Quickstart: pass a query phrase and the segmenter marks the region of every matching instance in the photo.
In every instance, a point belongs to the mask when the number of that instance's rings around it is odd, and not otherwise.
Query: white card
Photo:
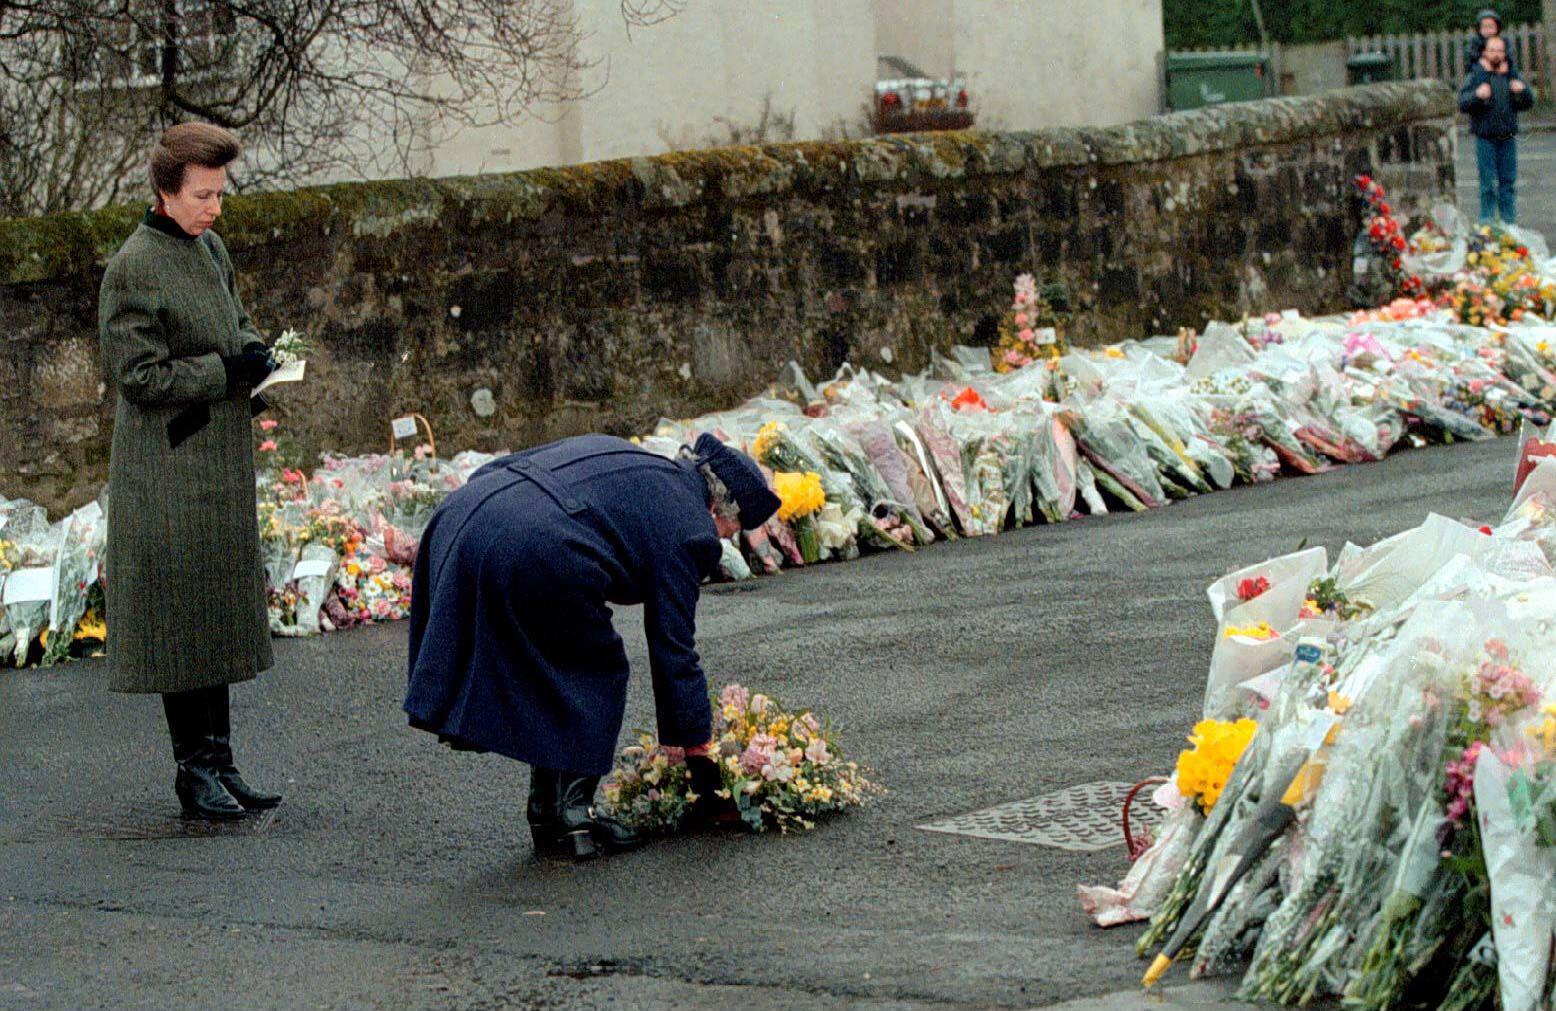
[[[391,423],[393,436],[396,439],[413,438],[417,433],[417,427],[415,417],[407,416],[393,419]]]
[[[53,598],[56,579],[54,566],[16,569],[5,578],[2,602],[6,605],[39,601],[49,601]]]
[[[333,559],[315,559],[299,560],[294,567],[292,578],[297,579],[312,577],[321,577],[326,575],[333,564]]]
[[[1045,345],[1056,343],[1057,339],[1056,328],[1050,327],[1035,329],[1034,336],[1034,340],[1036,344]]]
[[[304,377],[307,363],[305,360],[298,359],[273,371],[267,378],[254,388],[253,395],[257,395],[266,389],[278,383],[301,381]]]

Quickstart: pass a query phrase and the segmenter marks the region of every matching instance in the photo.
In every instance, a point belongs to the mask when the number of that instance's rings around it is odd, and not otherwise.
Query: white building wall
[[[587,97],[566,105],[535,108],[508,124],[428,136],[423,171],[432,176],[476,174],[644,155],[727,142],[731,127],[754,127],[767,97],[773,113],[794,118],[794,139],[818,139],[847,126],[857,135],[874,85],[877,53],[901,56],[934,76],[956,71],[966,76],[983,128],[1026,129],[1058,125],[1104,125],[1144,118],[1159,111],[1158,61],[1163,48],[1161,0],[782,0],[688,0],[682,10],[664,23],[627,31],[618,0],[574,0],[587,58],[599,62],[581,83]]]
[[[901,58],[929,75],[936,77],[948,76],[958,69],[955,50],[955,20],[956,0],[874,0],[878,54]]]
[[[1111,125],[1148,117],[1160,112],[1159,61],[1164,45],[1161,0],[959,0],[955,3],[954,55],[957,70],[965,76],[977,107],[980,126],[991,129],[1033,129],[1051,126]]]
[[[461,130],[431,143],[430,176],[500,171],[651,154],[727,141],[730,127],[754,127],[769,96],[773,113],[794,118],[796,138],[814,138],[843,121],[859,122],[874,81],[874,21],[869,0],[692,0],[677,15],[659,24],[627,31],[618,0],[576,0],[585,58],[598,63],[582,82],[587,97],[560,107],[539,107],[509,125]]]

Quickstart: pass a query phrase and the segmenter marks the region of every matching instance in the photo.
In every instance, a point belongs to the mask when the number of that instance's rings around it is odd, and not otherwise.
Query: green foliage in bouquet
[[[1338,588],[1336,576],[1317,578],[1310,585],[1308,592],[1308,599],[1313,609],[1322,615],[1330,616],[1346,621],[1369,614],[1373,609],[1372,605],[1362,600],[1354,600]]]

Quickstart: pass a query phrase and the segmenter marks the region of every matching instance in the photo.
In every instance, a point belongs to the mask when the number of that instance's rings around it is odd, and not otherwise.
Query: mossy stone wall
[[[275,397],[284,425],[305,450],[369,451],[388,445],[388,418],[415,410],[432,420],[441,449],[518,447],[581,431],[644,432],[657,419],[735,403],[761,389],[790,358],[822,376],[849,359],[889,372],[922,368],[934,348],[990,341],[1017,272],[1068,283],[1079,311],[1070,336],[1082,344],[1139,336],[1267,308],[1340,309],[1360,213],[1349,179],[1362,170],[1379,175],[1406,214],[1454,193],[1452,95],[1439,83],[1396,83],[1175,114],[1114,128],[896,136],[861,141],[740,147],[481,177],[373,182],[231,198],[218,228],[233,255],[247,306],[263,329],[301,328],[320,345],[308,382]],[[0,224],[0,490],[64,510],[91,498],[105,478],[112,409],[97,360],[96,293],[104,264],[139,219],[139,206]]]

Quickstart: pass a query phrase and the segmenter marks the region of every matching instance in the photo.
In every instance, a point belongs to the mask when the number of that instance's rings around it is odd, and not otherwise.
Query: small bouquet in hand
[[[298,361],[306,361],[311,355],[312,345],[305,335],[295,329],[286,329],[276,340],[271,348],[271,352],[278,368],[284,368]]]
[[[311,342],[299,331],[288,329],[279,336],[268,351],[275,366],[269,376],[255,387],[253,393],[257,395],[277,383],[298,382],[304,378],[312,346]]]
[[[766,696],[731,683],[713,701],[715,717],[714,759],[722,782],[719,798],[733,803],[745,825],[754,831],[814,828],[816,817],[862,805],[866,795],[879,789],[867,780],[856,763],[845,760],[832,733],[809,711],[793,712]],[[665,746],[645,732],[636,744],[625,748],[602,790],[611,814],[641,831],[667,833],[683,829],[697,801],[683,749]]]

